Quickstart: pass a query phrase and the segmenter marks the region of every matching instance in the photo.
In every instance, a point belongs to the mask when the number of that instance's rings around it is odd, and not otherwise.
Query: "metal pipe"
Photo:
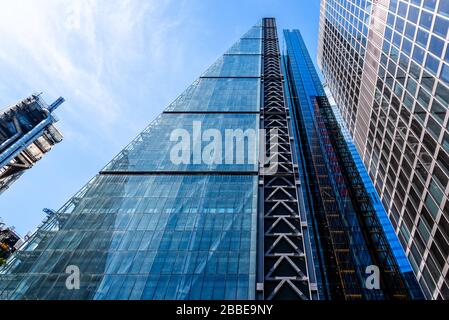
[[[20,134],[18,131],[16,134],[15,134],[11,137],[5,141],[0,145],[0,152],[1,152],[14,141],[17,139]]]
[[[60,97],[48,107],[49,112],[51,113],[57,109],[61,104],[65,102],[65,99],[62,97]]]
[[[42,120],[39,124],[27,133],[8,148],[0,156],[0,169],[6,165],[19,153],[26,147],[27,147],[36,135],[41,133],[46,127],[54,122],[53,118],[50,114],[46,119]]]
[[[22,130],[20,124],[17,119],[17,117],[13,117],[13,122],[17,132],[11,137],[5,141],[0,145],[0,152],[1,152],[7,147],[13,143],[22,133]]]

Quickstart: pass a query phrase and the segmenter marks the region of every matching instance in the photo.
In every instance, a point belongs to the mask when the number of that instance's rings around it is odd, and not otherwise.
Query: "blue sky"
[[[59,144],[31,170],[26,173],[8,190],[0,196],[0,216],[22,235],[34,229],[44,218],[43,208],[58,209],[91,178],[251,26],[264,16],[276,16],[279,28],[299,28],[315,61],[319,16],[319,0],[86,0],[16,0],[3,3],[0,13],[0,108],[10,105],[34,92],[43,92],[48,103],[62,95],[67,101],[57,110],[58,126],[64,136],[64,141]]]

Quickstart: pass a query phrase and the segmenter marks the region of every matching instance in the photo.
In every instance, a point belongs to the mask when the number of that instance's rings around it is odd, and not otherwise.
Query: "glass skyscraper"
[[[298,171],[301,178],[304,207],[307,214],[312,241],[314,265],[320,294],[322,299],[417,299],[422,297],[418,284],[398,240],[361,163],[360,159],[346,130],[340,123],[328,99],[303,40],[299,30],[284,30],[285,52],[283,58],[286,80],[287,99],[291,113],[296,148],[298,156]],[[365,284],[367,268],[374,265],[379,267],[383,285],[380,290],[369,290]]]
[[[367,193],[351,157],[346,140],[330,141],[330,136],[343,137],[331,110],[299,34],[286,32],[287,50],[282,63],[275,20],[267,17],[253,27],[70,200],[46,221],[24,246],[12,256],[0,271],[0,299],[228,299],[304,299],[415,299],[415,284],[405,276],[407,267],[399,249],[386,236],[371,197]],[[380,271],[380,288],[368,288],[366,269],[376,265]],[[346,162],[334,160],[337,154],[345,157]],[[312,149],[301,144],[310,140]]]
[[[327,83],[335,98],[347,126],[402,245],[427,298],[438,299],[449,299],[449,198],[449,128],[448,119],[449,91],[449,50],[448,46],[449,0],[412,0],[408,1],[392,0],[375,1],[345,0],[322,0],[321,11],[318,59]]]
[[[174,130],[185,130],[195,136],[193,125],[201,123],[201,134],[209,129],[217,129],[225,135],[225,129],[255,130],[259,129],[261,101],[262,25],[258,24],[252,28],[121,152],[95,177],[49,219],[13,257],[1,272],[0,297],[4,299],[254,299],[255,293],[258,174],[258,162],[244,161],[240,164],[210,164],[194,159],[194,145],[188,157],[189,163],[175,164],[171,159],[171,150],[175,143],[169,138]],[[74,266],[80,270],[80,290],[67,290],[67,266]],[[206,144],[199,135],[201,152]]]

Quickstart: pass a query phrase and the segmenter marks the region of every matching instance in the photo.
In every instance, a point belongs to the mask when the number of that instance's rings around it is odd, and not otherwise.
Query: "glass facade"
[[[193,111],[224,112],[259,112],[260,108],[259,102],[260,90],[260,83],[259,79],[243,78],[201,78],[191,86],[174,102],[168,107],[166,111],[181,112]]]
[[[395,299],[401,297],[405,299],[416,299],[422,297],[418,284],[411,273],[411,268],[383,208],[360,158],[345,128],[341,126],[340,113],[335,114],[335,110],[328,101],[326,93],[316,72],[299,30],[284,30],[285,50],[283,59],[286,77],[286,83],[296,138],[296,143],[303,194],[308,215],[309,226],[315,246],[313,253],[320,294],[326,299]],[[366,267],[378,265],[384,275],[388,274],[383,283],[394,282],[391,287],[385,285],[379,290],[367,290],[365,286]],[[387,265],[379,266],[379,261],[389,261]],[[370,239],[374,233],[376,239]]]
[[[234,114],[230,113],[222,114],[213,114],[165,113],[160,116],[146,129],[107,166],[103,171],[136,171],[140,172],[183,171],[258,171],[257,152],[258,114]],[[207,158],[203,156],[203,151],[212,139],[202,140],[195,143],[197,132],[203,136],[207,130],[216,130],[222,139],[216,142],[221,150],[217,150],[216,156],[209,162]],[[172,161],[174,146],[180,139],[172,139],[172,135],[176,130],[184,130],[188,136],[189,148],[185,148],[187,156],[182,163]],[[248,132],[243,142],[247,148],[243,155],[237,147],[244,144],[237,143],[236,140],[226,139],[226,130],[234,131],[240,129],[243,133]],[[234,156],[230,159],[226,159],[230,154],[231,149]],[[236,159],[237,155],[243,159]]]
[[[331,51],[340,46],[327,30],[331,28],[342,31],[347,26],[354,27],[352,8],[366,1],[322,1],[320,40],[320,62],[326,79],[341,109],[365,165],[412,266],[426,297],[430,299],[449,299],[449,277],[447,273],[449,257],[449,184],[449,143],[448,107],[449,103],[449,85],[447,74],[449,59],[448,37],[449,17],[447,13],[448,2],[444,0],[381,1],[369,7],[367,13],[370,17],[369,34],[358,32],[358,41],[364,42],[369,49],[362,58],[367,62],[358,80],[365,79],[356,90],[355,95],[340,92],[339,88],[346,82],[339,78],[342,69],[347,69],[347,56],[340,61],[331,56]],[[352,121],[345,116],[345,110],[354,107],[347,101],[352,96],[359,96],[355,117]],[[354,40],[350,38],[343,41],[349,48],[354,48]],[[333,19],[337,12],[343,13],[341,19]]]
[[[44,226],[37,238],[15,257],[9,267],[13,274],[8,282],[2,280],[4,298],[49,299],[248,299],[254,294],[255,221],[257,208],[256,189],[257,178],[252,176],[108,176],[100,175],[95,178],[78,194],[59,210],[58,215],[64,222],[54,222]],[[67,276],[65,270],[68,265],[75,265],[81,270],[81,290],[67,290],[65,283]]]
[[[260,55],[232,54],[228,54],[224,55],[209,68],[203,75],[203,77],[212,77],[210,78],[219,77],[260,77],[261,63]]]
[[[337,105],[335,104],[330,92],[326,92],[326,94],[329,98],[336,118],[340,125],[341,130],[345,138],[354,160],[356,164],[357,168],[361,175],[368,193],[370,194],[374,206],[378,217],[382,225],[384,231],[402,273],[407,273],[413,271],[403,249],[388,217],[377,193],[360,156],[346,127],[343,119]]]
[[[243,38],[239,41],[229,49],[226,53],[229,54],[261,54],[262,46],[260,39],[251,39]]]
[[[258,193],[258,146],[260,102],[262,29],[258,23],[144,130],[97,175],[60,209],[48,218],[20,251],[16,252],[0,271],[0,299],[179,299],[254,299],[256,290],[256,245]],[[226,137],[226,131],[238,131],[232,142],[246,142],[246,150],[240,164],[236,158],[228,164],[225,154],[240,154],[236,143],[229,145],[219,140],[213,163],[207,163],[195,153],[198,148],[200,156],[212,139],[205,139],[204,132],[212,131],[222,137]],[[178,140],[170,138],[178,130],[188,135],[186,162],[173,163],[172,150]],[[80,276],[79,289],[72,290],[67,286],[68,268],[77,268]],[[254,144],[248,144],[249,137],[254,137]]]

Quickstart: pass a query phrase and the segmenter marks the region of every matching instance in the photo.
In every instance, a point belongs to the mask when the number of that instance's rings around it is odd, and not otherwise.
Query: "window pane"
[[[437,16],[435,22],[433,31],[444,38],[446,38],[449,26],[449,22],[448,20]]]
[[[444,15],[449,17],[449,1],[445,0],[440,0],[439,9],[438,7],[438,12]]]
[[[444,45],[444,41],[439,38],[435,36],[432,36],[430,43],[429,50],[433,53],[438,57],[441,57],[443,51]]]

